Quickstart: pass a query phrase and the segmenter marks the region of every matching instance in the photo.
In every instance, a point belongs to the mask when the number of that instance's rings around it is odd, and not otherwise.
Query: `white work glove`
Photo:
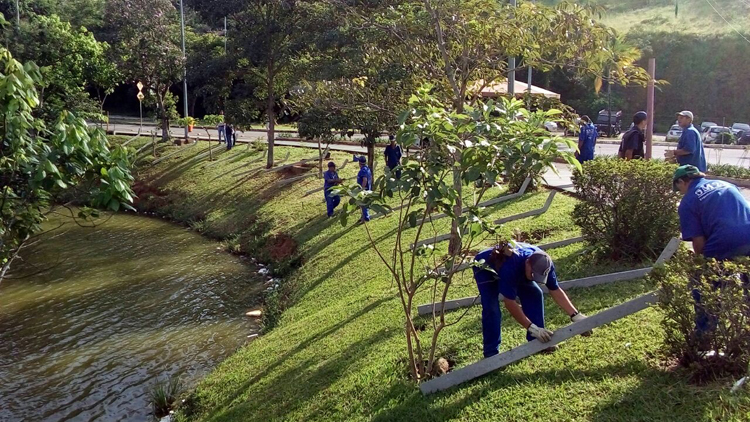
[[[529,333],[535,338],[545,343],[551,340],[553,332],[547,329],[539,327],[532,323],[528,328]]]
[[[571,317],[571,321],[574,323],[581,321],[587,318],[587,316],[586,315],[579,312],[572,316]],[[581,334],[581,335],[587,337],[592,335],[594,331],[590,330],[588,331]]]

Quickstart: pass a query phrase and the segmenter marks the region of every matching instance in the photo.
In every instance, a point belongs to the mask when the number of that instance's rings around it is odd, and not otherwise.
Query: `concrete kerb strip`
[[[527,189],[531,181],[531,178],[526,178],[518,192],[511,194],[502,196],[477,204],[477,207],[486,207],[494,205],[521,197]],[[432,221],[443,218],[447,217],[447,214],[441,213],[429,217]],[[464,211],[468,210],[468,208],[464,208]]]
[[[521,219],[542,214],[546,212],[550,207],[553,200],[558,191],[552,191],[550,193],[544,206],[538,209],[514,215],[495,220],[494,224],[502,224]],[[425,239],[411,245],[412,250],[416,247],[438,243],[450,239],[450,233],[440,235],[430,239]]]
[[[154,160],[151,164],[152,165],[158,164],[160,162],[166,159],[174,156],[190,148],[194,147],[198,144],[197,140],[194,140],[194,142],[186,147],[182,148],[180,148],[176,151],[159,158],[159,159]]]
[[[287,152],[286,156],[282,159],[274,162],[274,166],[269,169],[264,169],[263,166],[254,168],[250,170],[244,171],[240,173],[234,174],[234,177],[239,177],[244,176],[251,173],[259,173],[264,171],[265,170],[271,170],[275,168],[277,168],[277,166],[286,162],[290,155],[290,152]]]
[[[549,342],[543,343],[538,340],[528,342],[503,353],[484,359],[469,365],[452,371],[444,375],[421,384],[419,389],[425,395],[444,390],[494,371],[498,369],[523,359],[576,336],[646,309],[657,301],[656,292],[652,292],[605,310],[580,321],[557,329]]]
[[[643,277],[647,275],[652,271],[653,267],[648,267],[640,269],[631,270],[576,279],[560,282],[559,286],[564,289],[592,287],[593,286],[615,282],[631,280]],[[479,296],[474,297],[466,297],[458,299],[446,301],[442,308],[440,303],[434,303],[419,305],[417,308],[418,315],[429,315],[433,313],[433,308],[435,313],[439,313],[443,310],[447,311],[472,306],[478,302]],[[681,240],[677,238],[673,238],[664,249],[656,261],[654,265],[660,265],[664,263],[672,257],[679,247]],[[459,269],[461,271],[471,267],[471,263],[464,263]],[[546,286],[541,286],[544,291],[547,291]],[[549,246],[543,248],[539,247],[543,249],[550,249]],[[502,300],[502,294],[499,299]]]

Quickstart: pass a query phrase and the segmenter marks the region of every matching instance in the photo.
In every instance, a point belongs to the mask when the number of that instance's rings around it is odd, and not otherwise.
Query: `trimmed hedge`
[[[656,258],[672,237],[679,233],[679,222],[677,213],[678,195],[672,190],[672,176],[676,166],[662,161],[626,160],[615,158],[598,158],[583,164],[583,172],[574,171],[573,182],[581,202],[576,205],[573,214],[573,220],[581,229],[585,239],[594,246],[599,256],[615,260],[623,259],[637,262]]]

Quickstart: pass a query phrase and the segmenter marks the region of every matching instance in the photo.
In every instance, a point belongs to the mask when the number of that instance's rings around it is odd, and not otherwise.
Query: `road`
[[[750,152],[742,149],[728,149],[706,148],[707,162],[712,163],[741,165],[745,167],[750,167]],[[556,164],[557,174],[550,170],[544,176],[548,185],[568,190],[572,188],[571,171],[567,164]],[[596,155],[616,155],[619,145],[614,141],[608,139],[598,143],[596,150]],[[257,140],[265,142],[266,132],[253,130],[246,132],[239,132],[238,142],[249,142]],[[359,145],[341,144],[331,144],[330,149],[357,154],[366,153],[366,148]],[[318,149],[317,142],[277,140],[275,145]],[[119,124],[114,128],[118,134],[136,134],[139,129],[139,125],[129,125]],[[654,157],[662,157],[667,149],[675,149],[675,144],[668,145],[654,145],[653,150]],[[174,137],[180,137],[184,135],[184,128],[171,128],[170,131]],[[206,130],[196,129],[190,136],[197,136],[206,137]],[[209,133],[212,139],[218,139],[218,132],[214,129],[209,129]],[[750,189],[741,189],[744,197],[750,202]],[[144,131],[147,135],[150,130],[157,130],[154,126],[148,127],[144,124]],[[110,131],[114,126],[110,125]]]
[[[708,163],[717,164],[732,164],[750,168],[750,152],[742,149],[714,148],[710,146],[705,149]],[[596,155],[616,155],[619,147],[619,141],[604,139],[598,142],[596,149]],[[258,130],[238,133],[238,141],[243,142],[259,140],[264,141],[266,136],[265,131]],[[118,133],[124,133],[133,134],[138,132],[140,126],[133,124],[110,125],[110,130],[114,130]],[[355,153],[365,153],[366,149],[358,145],[336,144],[332,145],[330,149]],[[666,144],[658,141],[653,148],[653,154],[655,158],[663,157],[666,150],[675,148],[676,144]],[[277,145],[302,147],[317,148],[317,142],[291,141],[284,141],[276,140]],[[184,128],[171,128],[170,131],[174,137],[180,137],[184,135]],[[190,135],[206,137],[206,130],[196,128]],[[208,131],[212,139],[218,139],[218,133],[215,128]],[[147,133],[152,130],[157,130],[155,126],[148,126],[144,124],[143,131]],[[282,132],[276,136],[292,136],[287,132]],[[157,133],[161,133],[159,128]]]

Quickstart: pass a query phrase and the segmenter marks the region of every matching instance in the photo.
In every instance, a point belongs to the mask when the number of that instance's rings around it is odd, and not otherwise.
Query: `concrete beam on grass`
[[[545,205],[538,209],[502,218],[498,219],[493,223],[497,224],[502,224],[521,219],[542,214],[548,210],[557,192],[558,191],[551,191],[545,203]],[[419,247],[423,245],[430,245],[451,239],[450,238],[452,234],[449,233],[441,235],[428,239],[424,239],[412,245],[411,248]]]
[[[420,384],[420,390],[425,395],[448,389],[499,369],[516,362],[583,333],[642,311],[657,302],[657,296],[655,292],[651,292],[616,306],[612,307],[578,322],[556,329],[551,339],[547,344],[537,340],[525,343],[508,351],[499,354],[479,361],[464,367],[456,369],[444,375]]]
[[[138,133],[134,136],[122,144],[123,147],[127,146],[129,144],[133,141],[141,136],[141,128],[139,128]]]
[[[531,178],[526,178],[518,192],[512,194],[506,195],[501,196],[487,201],[477,204],[478,207],[486,207],[494,205],[521,197],[527,189],[531,181]],[[439,213],[428,217],[427,219],[434,221],[435,220],[444,218],[448,216],[447,214],[443,213]],[[464,207],[463,212],[468,211],[468,207]]]
[[[587,277],[560,282],[559,286],[565,290],[575,288],[583,288],[615,282],[631,280],[644,277],[652,271],[653,267],[644,268],[613,273]],[[479,296],[474,297],[467,297],[451,300],[446,300],[443,306],[439,303],[434,303],[419,305],[417,308],[418,315],[423,315],[438,314],[442,311],[449,311],[461,308],[472,306],[479,303]],[[679,247],[681,240],[677,238],[673,238],[664,249],[655,263],[655,265],[660,265],[664,263],[672,257]],[[461,264],[458,271],[462,271],[471,267],[471,262]],[[541,286],[544,291],[547,291],[546,286]],[[502,300],[502,294],[499,299]]]
[[[270,170],[268,169],[264,169],[262,165],[261,167],[257,167],[250,170],[245,171],[232,175],[235,177],[239,177],[247,175],[253,173],[253,174],[262,172],[265,170]],[[273,166],[270,168],[272,169],[281,164],[282,164],[287,161],[290,155],[290,152],[287,152],[286,156],[282,159],[278,161],[275,161]]]
[[[176,151],[159,158],[153,161],[151,165],[159,164],[158,163],[166,159],[177,155],[183,152],[188,149],[195,147],[198,144],[196,140],[192,143],[187,146],[182,148],[180,148]]]

